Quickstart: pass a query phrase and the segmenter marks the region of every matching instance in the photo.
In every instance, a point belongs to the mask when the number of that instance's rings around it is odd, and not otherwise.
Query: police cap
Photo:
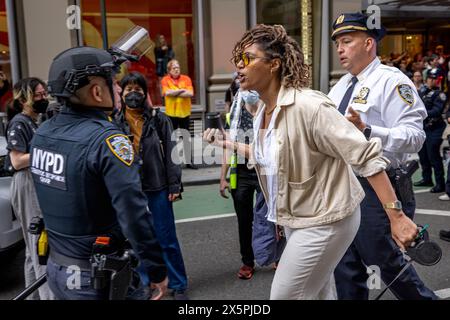
[[[375,39],[376,41],[380,41],[386,33],[386,29],[382,26],[379,28],[370,27],[367,22],[369,17],[368,15],[358,12],[354,13],[345,13],[340,15],[336,20],[333,25],[333,31],[331,37],[334,41],[338,35],[351,32],[360,31],[365,32]]]
[[[438,68],[433,68],[429,70],[428,70],[427,74],[427,78],[434,79],[438,79],[441,74],[441,73]]]
[[[51,95],[56,97],[67,98],[73,95],[76,91],[89,83],[88,77],[93,76],[100,76],[107,79],[113,76],[114,73],[118,71],[117,66],[114,62],[114,57],[107,51],[91,47],[82,46],[69,49],[64,51],[55,57],[50,67],[48,82],[48,90]]]

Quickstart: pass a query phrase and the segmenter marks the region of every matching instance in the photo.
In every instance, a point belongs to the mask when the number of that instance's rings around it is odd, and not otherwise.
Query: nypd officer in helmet
[[[90,277],[91,263],[89,262],[97,237],[101,236],[111,240],[111,250],[121,247],[126,238],[153,280],[152,286],[160,293],[152,299],[159,299],[166,292],[167,286],[166,270],[160,248],[148,219],[147,199],[142,192],[138,168],[134,161],[133,147],[127,136],[123,135],[108,119],[108,114],[113,110],[116,90],[113,77],[118,67],[115,56],[106,51],[89,47],[78,47],[64,51],[54,58],[49,71],[49,93],[57,98],[64,105],[59,115],[45,122],[37,131],[32,142],[31,155],[32,173],[49,238],[50,255],[47,265],[47,278],[50,287],[58,299],[108,299],[108,289],[93,288]],[[82,270],[79,285],[73,279],[73,265]]]
[[[376,266],[380,268],[382,281],[387,284],[391,283],[407,263],[401,252],[392,239],[389,220],[385,210],[398,211],[402,209],[412,220],[415,209],[415,203],[410,176],[398,170],[406,165],[407,153],[415,153],[419,151],[425,139],[425,135],[422,124],[427,114],[424,106],[413,83],[399,69],[382,65],[377,56],[377,44],[385,34],[385,29],[379,24],[372,25],[373,21],[367,15],[360,13],[341,14],[334,23],[332,37],[342,66],[348,73],[340,79],[328,95],[338,107],[340,112],[359,129],[368,139],[375,138],[382,140],[383,154],[391,161],[388,173],[400,201],[392,203],[380,203],[375,193],[365,178],[359,177],[360,182],[364,189],[366,196],[361,205],[361,223],[356,237],[335,270],[336,287],[339,299],[368,299],[369,291],[367,285],[367,267]],[[424,285],[412,266],[411,266],[389,287],[398,299],[437,299],[434,293]],[[401,174],[402,185],[394,183],[396,174]]]
[[[413,184],[416,186],[432,186],[430,193],[438,193],[445,192],[445,182],[443,160],[440,153],[440,147],[443,141],[442,136],[446,127],[442,114],[444,110],[446,100],[446,96],[437,85],[438,78],[440,77],[440,69],[434,68],[429,70],[425,86],[420,89],[419,94],[427,110],[428,115],[424,122],[424,128],[426,135],[425,143],[419,153],[420,162],[422,167],[422,180]],[[434,171],[435,183],[433,187],[432,175],[432,168]]]

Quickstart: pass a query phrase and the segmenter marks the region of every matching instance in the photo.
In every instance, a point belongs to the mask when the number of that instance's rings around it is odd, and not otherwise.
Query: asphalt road
[[[236,217],[231,217],[177,223],[177,229],[179,238],[182,248],[189,279],[189,295],[191,299],[230,300],[264,300],[269,298],[270,287],[274,272],[270,267],[258,268],[253,278],[245,281],[237,278],[236,273],[240,265]],[[438,236],[439,230],[443,228],[450,228],[450,203],[437,200],[437,196],[427,192],[416,195],[418,209],[440,210],[434,214],[416,214],[416,223],[424,224],[428,223],[431,238],[440,244],[443,251],[443,257],[439,264],[431,267],[416,266],[417,271],[425,283],[432,289],[450,299],[450,258],[450,243],[441,241]],[[23,287],[23,260],[24,252],[22,251],[12,260],[0,262],[0,299],[9,299],[16,295]],[[375,297],[380,291],[372,289],[371,298]],[[393,299],[392,295],[388,292],[383,299]]]

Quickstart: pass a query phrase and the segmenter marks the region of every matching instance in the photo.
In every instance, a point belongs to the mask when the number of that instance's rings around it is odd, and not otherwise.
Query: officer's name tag
[[[35,147],[32,152],[32,158],[31,173],[33,174],[35,182],[54,188],[63,190],[67,190],[66,183],[66,170],[65,166],[66,160],[66,156],[58,153],[48,151]]]

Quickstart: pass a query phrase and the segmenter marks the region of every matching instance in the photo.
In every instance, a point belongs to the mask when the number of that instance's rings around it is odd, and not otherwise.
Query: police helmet
[[[429,70],[428,69],[427,77],[431,79],[435,79],[439,78],[440,74],[440,72],[438,68],[434,68]]]
[[[69,49],[64,51],[55,57],[50,67],[48,82],[48,91],[52,96],[60,98],[68,98],[73,95],[76,91],[89,83],[88,77],[93,76],[99,76],[104,78],[110,80],[114,74],[118,72],[119,65],[115,63],[115,57],[107,51],[91,47],[83,46]]]

